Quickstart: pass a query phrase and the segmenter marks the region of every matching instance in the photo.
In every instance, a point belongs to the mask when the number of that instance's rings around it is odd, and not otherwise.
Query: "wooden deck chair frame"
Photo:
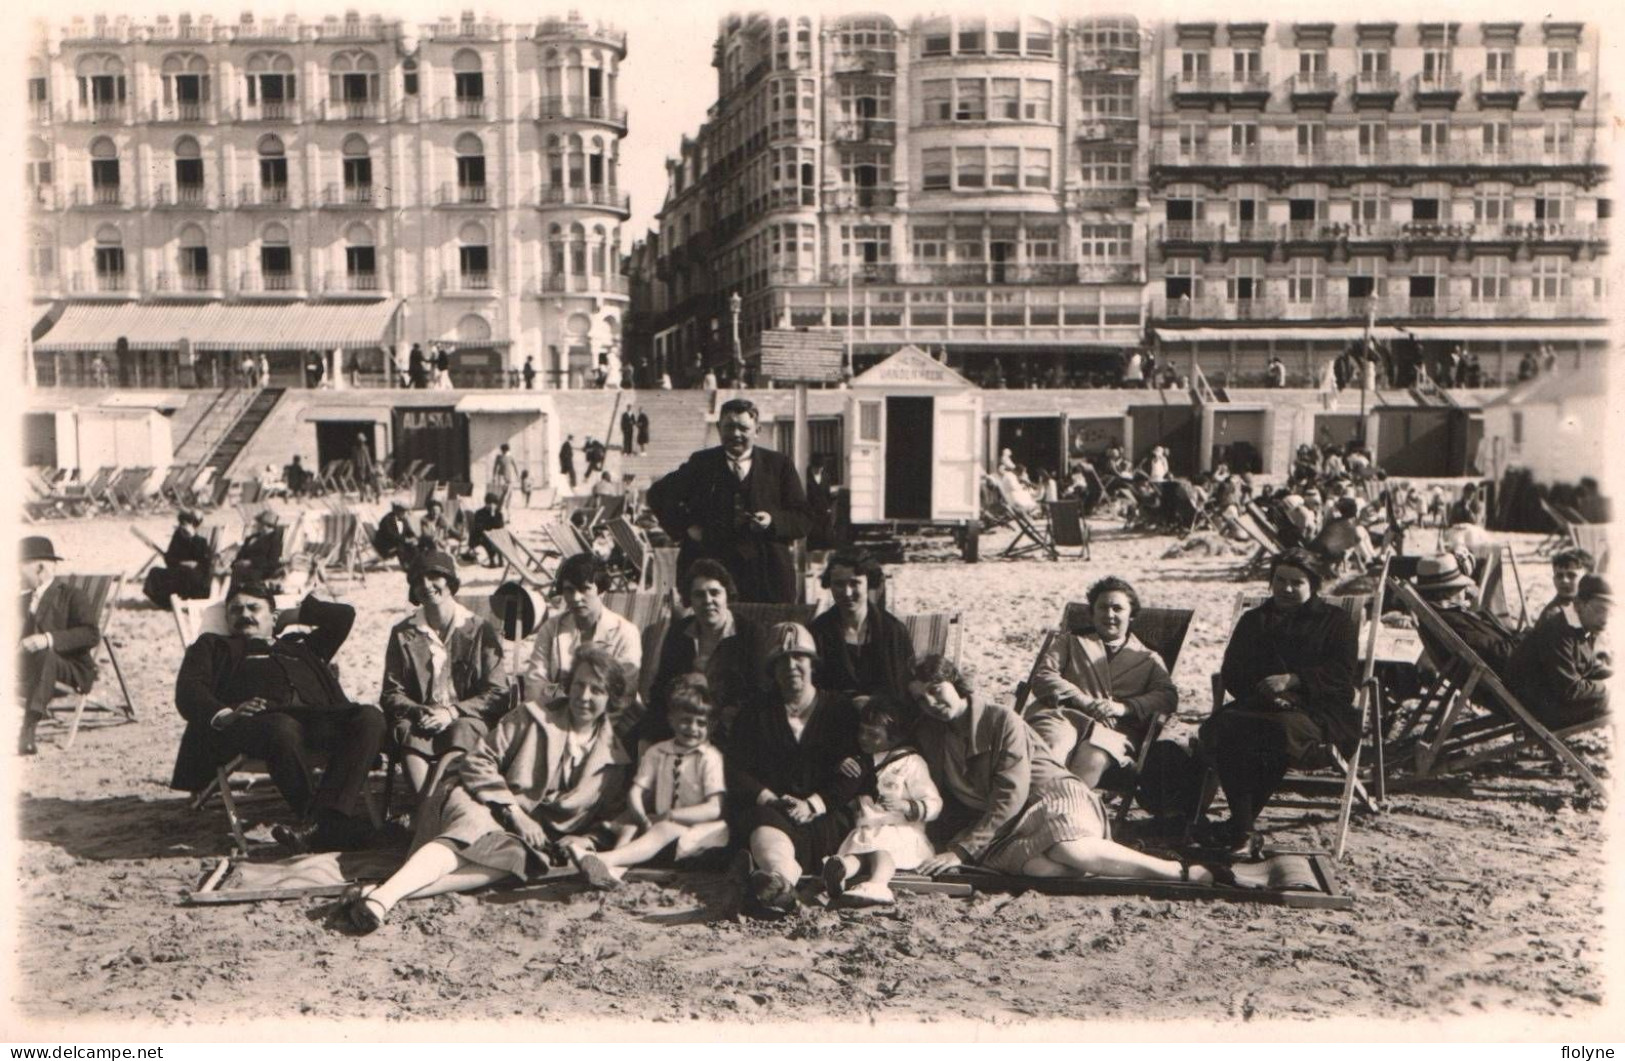
[[[100,645],[112,668],[123,705],[106,703],[93,699],[94,688],[81,692],[58,682],[53,698],[71,698],[73,705],[66,739],[63,745],[64,750],[72,748],[88,710],[103,712],[116,717],[113,724],[137,722],[137,712],[108,630],[114,603],[119,597],[125,576],[115,573],[77,573],[58,576],[67,584],[78,588],[85,593],[97,615],[98,628],[101,632]],[[48,705],[47,714],[53,714]]]
[[[636,525],[623,514],[610,521],[607,528],[626,562],[626,568],[621,579],[627,589],[644,590],[649,588],[653,565],[653,548],[645,531]]]
[[[1130,631],[1148,647],[1160,655],[1172,676],[1182,651],[1194,613],[1188,609],[1142,607],[1135,617]],[[1082,634],[1092,629],[1092,616],[1087,602],[1072,601],[1065,604],[1058,627],[1047,632],[1031,667],[1027,679],[1016,686],[1015,709],[1018,714],[1025,715],[1039,663],[1056,638],[1068,634]],[[1143,771],[1150,747],[1159,739],[1166,720],[1159,717],[1151,721],[1131,768],[1135,783],[1120,802],[1115,815],[1115,826],[1121,828],[1132,808],[1138,779]]]
[[[1574,540],[1571,521],[1555,509],[1550,501],[1543,497],[1537,498],[1540,508],[1555,526],[1536,547],[1536,555],[1548,555],[1559,550]]]
[[[1079,549],[1076,559],[1090,560],[1091,533],[1083,509],[1083,502],[1076,500],[1044,502],[1048,517],[1050,536],[1055,559],[1060,560],[1060,548]]]
[[[750,621],[765,629],[782,622],[795,622],[807,627],[818,613],[817,604],[748,602],[730,602],[731,613]]]
[[[1003,494],[991,476],[984,473],[980,487],[981,531],[985,533],[1013,523],[1014,518],[1003,498]]]
[[[1339,789],[1332,857],[1339,862],[1344,854],[1355,800],[1371,813],[1379,813],[1382,807],[1384,768],[1380,711],[1381,691],[1375,676],[1376,648],[1382,604],[1382,587],[1387,575],[1385,563],[1376,595],[1323,596],[1322,600],[1342,607],[1357,623],[1365,622],[1366,639],[1358,654],[1361,673],[1355,692],[1361,719],[1361,733],[1352,755],[1346,757],[1332,745],[1324,746],[1333,763],[1320,771],[1291,771],[1283,780],[1281,788],[1318,784],[1330,780],[1323,770],[1332,769]],[[1207,767],[1194,821],[1204,815],[1217,791],[1217,774],[1211,764]],[[1318,809],[1325,804],[1278,794],[1270,800],[1270,807]],[[1368,744],[1372,746],[1374,796],[1359,776],[1363,752]],[[1211,675],[1214,713],[1222,707],[1225,691],[1220,673]],[[1235,617],[1238,622],[1241,614],[1263,601],[1256,595],[1238,597]]]
[[[572,523],[566,520],[546,520],[538,525],[538,533],[547,544],[543,551],[555,555],[560,562],[572,556],[585,552],[590,552],[590,542],[584,539],[583,532]]]
[[[504,564],[503,579],[507,580],[510,572],[524,583],[540,590],[545,594],[551,592],[553,579],[540,560],[504,527],[486,531],[487,539]]]
[[[1017,529],[1017,534],[999,555],[1005,558],[1019,558],[1035,552],[1043,552],[1052,560],[1060,560],[1059,553],[1050,537],[1026,514],[1011,503],[1002,486],[996,478],[986,477],[986,481],[990,483],[997,494],[1002,511]]]
[[[1418,730],[1414,756],[1415,774],[1423,779],[1468,769],[1485,762],[1512,757],[1531,745],[1541,746],[1605,801],[1608,789],[1567,745],[1567,737],[1608,724],[1604,718],[1556,731],[1548,729],[1522,703],[1478,655],[1438,615],[1435,609],[1410,585],[1390,579],[1392,593],[1413,617],[1429,643],[1439,646],[1448,658],[1436,661],[1441,665],[1439,684],[1430,698],[1425,698],[1414,717],[1408,721],[1394,752],[1408,751],[1411,731]],[[1489,702],[1480,718],[1470,718],[1476,692]],[[1513,743],[1492,748],[1482,747],[1502,737],[1517,737]],[[1481,746],[1475,751],[1466,751],[1474,745]]]

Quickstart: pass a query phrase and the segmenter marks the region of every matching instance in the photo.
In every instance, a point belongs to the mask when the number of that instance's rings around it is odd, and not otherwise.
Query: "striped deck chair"
[[[574,524],[561,520],[546,520],[538,525],[538,539],[542,545],[542,551],[546,554],[554,556],[560,561],[581,553],[590,551],[591,543]]]
[[[95,687],[82,693],[59,683],[53,701],[47,708],[47,717],[54,717],[56,700],[68,701],[73,705],[63,749],[72,748],[88,710],[109,716],[113,725],[136,722],[136,708],[130,695],[109,630],[113,603],[117,600],[124,580],[122,575],[115,573],[61,574],[62,581],[81,590],[87,598],[101,634],[100,645],[112,668],[122,702],[104,702],[91,698]]]
[[[1414,617],[1429,654],[1440,667],[1439,679],[1391,744],[1388,757],[1397,764],[1409,759],[1414,776],[1424,779],[1467,770],[1488,761],[1513,758],[1532,750],[1544,749],[1604,800],[1608,787],[1591,772],[1567,744],[1569,737],[1610,724],[1605,717],[1553,732],[1541,723],[1476,653],[1439,616],[1436,610],[1410,584],[1390,579],[1390,589],[1405,610]]]
[[[1194,612],[1188,609],[1142,607],[1133,620],[1131,631],[1138,640],[1160,655],[1171,675],[1176,667]],[[1087,602],[1074,601],[1066,603],[1058,628],[1047,632],[1025,682],[1018,683],[1015,692],[1015,711],[1025,716],[1038,703],[1028,704],[1040,662],[1057,637],[1070,634],[1084,634],[1093,629],[1092,613]],[[1165,719],[1153,719],[1130,770],[1136,782],[1125,791],[1115,816],[1116,823],[1120,828],[1133,804],[1137,780],[1144,767],[1149,750],[1160,736]]]
[[[646,532],[623,515],[611,521],[608,526],[611,535],[625,562],[625,566],[619,574],[627,589],[642,590],[650,588],[654,560],[653,549]]]
[[[929,612],[925,613],[903,613],[896,616],[908,629],[913,646],[915,658],[920,659],[930,655],[942,655],[957,665],[960,657],[963,637],[962,612]]]
[[[749,620],[765,629],[782,622],[795,622],[805,626],[809,625],[818,613],[818,606],[813,604],[751,603],[738,602],[729,604],[730,611],[735,615]]]
[[[638,627],[641,637],[642,663],[639,676],[639,692],[642,704],[647,704],[658,665],[661,645],[673,619],[669,601],[665,594],[649,592],[610,591],[604,595],[604,606]]]
[[[1377,637],[1387,576],[1385,563],[1375,595],[1322,596],[1325,602],[1342,608],[1358,624],[1365,624],[1357,661],[1361,669],[1355,694],[1362,721],[1361,735],[1352,755],[1345,757],[1332,745],[1323,746],[1332,763],[1325,770],[1291,771],[1282,782],[1283,787],[1308,788],[1334,782],[1339,791],[1332,857],[1340,861],[1344,852],[1355,799],[1369,812],[1380,813],[1384,781],[1384,758],[1380,712],[1380,692],[1375,675]],[[1270,800],[1269,807],[1320,809],[1326,802],[1279,793]],[[1207,769],[1195,818],[1204,815],[1218,788],[1217,774],[1211,765]],[[1362,757],[1368,751],[1373,756],[1372,785],[1377,794],[1373,796],[1359,776]],[[1264,594],[1242,594],[1238,599],[1234,618],[1268,599]],[[1220,673],[1212,674],[1213,709],[1216,713],[1224,703],[1225,691]]]

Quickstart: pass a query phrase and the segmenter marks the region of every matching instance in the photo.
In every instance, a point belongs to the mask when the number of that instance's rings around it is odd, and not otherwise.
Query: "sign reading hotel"
[[[852,387],[948,389],[956,390],[975,389],[975,384],[914,346],[906,346],[872,368],[857,376],[852,382]]]

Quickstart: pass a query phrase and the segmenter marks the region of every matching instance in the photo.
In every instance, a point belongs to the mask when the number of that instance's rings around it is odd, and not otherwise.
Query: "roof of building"
[[[1606,395],[1609,387],[1609,371],[1605,359],[1588,359],[1580,367],[1554,370],[1519,384],[1484,405],[1486,409],[1507,406],[1525,406],[1561,402],[1574,398]]]

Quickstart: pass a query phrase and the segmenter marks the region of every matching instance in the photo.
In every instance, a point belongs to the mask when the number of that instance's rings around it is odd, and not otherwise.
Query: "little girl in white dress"
[[[825,860],[822,874],[831,902],[857,906],[889,905],[894,900],[889,884],[897,869],[913,869],[936,853],[925,833],[925,824],[941,814],[942,800],[923,757],[905,742],[904,716],[896,703],[881,694],[871,698],[861,711],[858,744],[869,764],[848,759],[841,768],[851,776],[867,767],[873,772],[873,795],[866,792],[855,799],[856,824],[835,855]],[[847,883],[861,874],[865,879],[849,888]]]

